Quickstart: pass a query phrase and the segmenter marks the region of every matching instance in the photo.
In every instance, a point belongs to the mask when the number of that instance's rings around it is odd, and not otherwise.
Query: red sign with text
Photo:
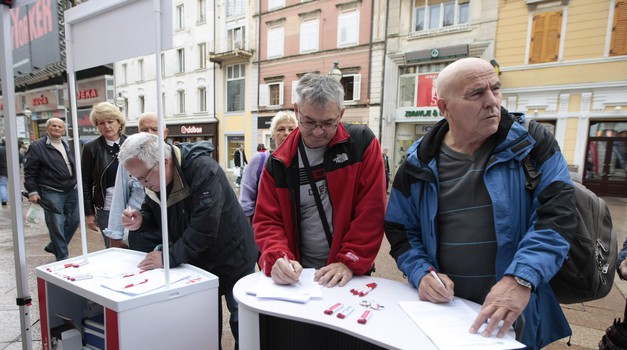
[[[437,106],[437,95],[434,82],[437,78],[438,74],[426,74],[424,75],[419,75],[418,78],[417,105],[417,107],[433,107]]]

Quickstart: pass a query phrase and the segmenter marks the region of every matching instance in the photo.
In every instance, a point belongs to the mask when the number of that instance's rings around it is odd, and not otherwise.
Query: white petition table
[[[322,333],[337,331],[349,335],[348,342],[355,341],[356,345],[347,347],[346,342],[337,342],[337,348],[348,349],[359,348],[364,341],[384,349],[419,349],[424,350],[437,349],[430,339],[425,335],[399,306],[398,301],[416,301],[418,298],[416,290],[408,284],[381,278],[364,276],[355,277],[344,287],[323,288],[323,298],[313,298],[304,304],[270,299],[261,299],[246,292],[254,289],[259,277],[259,272],[247,276],[238,281],[234,288],[234,294],[239,303],[239,341],[240,349],[253,350],[264,349],[263,335],[260,331],[260,316],[267,315],[297,323],[305,323],[320,327]],[[337,302],[355,306],[355,311],[345,319],[337,318],[335,314],[330,316],[323,312]],[[372,316],[365,325],[356,322],[366,308],[359,305],[362,300],[373,301],[384,306],[384,310],[372,310]],[[363,288],[366,284],[376,282],[378,286],[363,297],[355,296],[349,291],[353,288]],[[298,333],[289,335],[298,339]],[[324,350],[336,348],[332,346]],[[284,346],[289,348],[294,344]],[[282,337],[289,336],[283,333]]]
[[[89,301],[95,302],[104,308],[105,320],[105,342],[106,350],[130,349],[161,349],[168,350],[205,349],[218,350],[218,277],[194,266],[185,264],[171,269],[171,272],[181,272],[190,275],[194,281],[190,283],[186,280],[170,284],[168,290],[164,287],[139,295],[128,295],[100,286],[106,278],[94,275],[94,278],[76,281],[71,281],[47,270],[48,267],[58,266],[67,263],[83,261],[83,256],[36,267],[43,350],[51,349],[51,329],[64,323],[57,313],[70,317],[75,323],[80,324],[85,315],[85,310]],[[89,264],[112,262],[121,257],[125,259],[136,259],[139,263],[146,254],[141,252],[115,248],[111,248],[86,255],[90,263],[78,269],[85,270]]]

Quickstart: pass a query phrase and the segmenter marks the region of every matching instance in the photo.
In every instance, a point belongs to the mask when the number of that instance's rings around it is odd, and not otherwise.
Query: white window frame
[[[353,94],[354,95],[349,98],[346,94],[343,101],[346,103],[351,103],[351,102],[355,103],[359,101],[360,100],[361,90],[361,74],[344,74],[342,78],[343,79],[350,77],[353,77]]]
[[[184,73],[185,71],[185,49],[183,48],[179,48],[181,49],[177,49],[177,56],[178,62],[177,73]]]
[[[275,83],[260,84],[259,86],[260,92],[259,90],[260,96],[260,103],[259,101],[260,106],[273,107],[282,107],[284,100],[284,86],[283,82],[273,82]],[[279,99],[278,104],[271,104],[271,95],[270,97],[271,86],[278,86],[279,92]]]
[[[274,26],[276,27],[269,28],[267,34],[267,59],[275,58],[284,57],[284,30],[283,26]]]
[[[197,88],[198,100],[198,111],[201,112],[206,112],[207,110],[207,89],[205,86],[201,86]]]
[[[198,53],[198,69],[206,69],[207,67],[207,52],[206,48],[207,46],[206,42],[202,42],[197,45]]]
[[[245,87],[246,82],[245,65],[243,64],[235,64],[226,67],[226,87],[225,85],[226,93],[225,92],[226,101],[225,102],[227,106],[226,109],[226,113],[237,112],[245,110],[245,95],[242,99],[243,103],[242,104],[241,109],[233,110],[228,110],[229,106],[228,101],[230,97],[228,91],[228,83],[231,81],[235,81],[242,80]],[[235,76],[236,69],[234,68],[239,65],[239,75]],[[245,89],[243,89],[243,93],[246,93]]]
[[[228,45],[231,46],[227,49],[230,51],[237,49],[244,49],[244,41],[246,26],[239,26],[232,28],[228,29],[227,33],[228,37]]]
[[[139,95],[138,98],[138,109],[140,113],[144,113],[145,111],[145,96],[143,95]]]
[[[176,6],[176,28],[177,30],[181,30],[185,28],[185,21],[184,8],[184,4],[180,4]]]
[[[128,67],[127,63],[123,63],[121,66],[122,70],[121,75],[122,84],[127,84],[128,82]]]
[[[144,71],[144,61],[143,59],[139,59],[138,58],[137,63],[138,81],[143,81],[145,80]]]
[[[272,10],[285,7],[285,0],[268,0],[268,9],[269,11]]]
[[[460,5],[459,0],[454,0],[441,3],[434,5],[429,5],[429,0],[425,0],[425,5],[419,7],[413,6],[412,32],[418,32],[432,30],[436,30],[447,27],[453,27],[468,23],[470,20],[470,1]],[[449,25],[444,26],[445,8],[448,5],[453,5],[453,23]],[[437,26],[433,27],[433,24],[431,20],[431,14],[432,6],[437,6],[439,9],[438,20]],[[465,5],[468,6],[468,18],[466,22],[460,23],[461,5]],[[420,10],[423,14],[423,28],[417,31],[416,27],[418,22],[418,13]]]
[[[319,50],[319,18],[312,18],[310,19],[306,19],[301,22],[300,29],[300,53],[314,52]]]
[[[177,114],[184,114],[185,112],[185,91],[184,89],[180,89],[178,90],[177,91]]]
[[[357,8],[349,11],[343,12],[338,16],[338,22],[337,45],[339,47],[343,47],[357,45],[359,44],[359,26],[360,12]]]
[[[197,23],[204,23],[207,21],[206,8],[207,1],[205,0],[197,0]]]

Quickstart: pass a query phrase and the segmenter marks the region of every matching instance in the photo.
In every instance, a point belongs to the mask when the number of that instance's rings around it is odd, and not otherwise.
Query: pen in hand
[[[445,288],[447,288],[446,287],[443,282],[440,278],[437,273],[433,267],[429,267],[429,272],[439,283],[439,284]],[[450,301],[454,301],[454,298],[451,298]]]
[[[127,205],[127,208],[126,208],[128,212],[131,216],[131,221],[135,221],[134,215],[133,217],[131,210],[132,212],[132,209],[130,205],[131,204]]]
[[[283,257],[286,262],[290,268],[292,272],[295,272],[295,270],[293,266],[290,262],[288,258],[286,253],[284,253]],[[297,282],[299,286],[301,285],[299,280],[297,280]]]

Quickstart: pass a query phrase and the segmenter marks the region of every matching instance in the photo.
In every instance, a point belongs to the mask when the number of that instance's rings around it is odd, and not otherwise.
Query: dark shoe
[[[2,204],[1,202],[2,206],[6,206],[7,204],[7,202],[2,202]]]
[[[56,255],[54,250],[51,246],[47,245],[44,247],[44,251],[51,254]]]

